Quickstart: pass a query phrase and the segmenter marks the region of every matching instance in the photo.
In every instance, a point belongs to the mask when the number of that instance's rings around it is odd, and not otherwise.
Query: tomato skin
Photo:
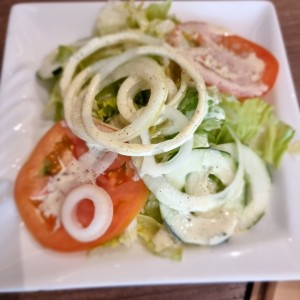
[[[191,22],[179,23],[166,39],[172,46],[180,48],[185,55],[195,63],[204,78],[207,85],[217,86],[220,91],[233,95],[240,99],[251,98],[264,95],[273,87],[277,77],[279,69],[279,64],[277,60],[268,50],[253,42],[234,34],[230,33],[223,28],[203,22]],[[212,50],[210,54],[217,65],[233,71],[239,68],[239,64],[234,66],[234,57],[241,60],[250,54],[255,54],[256,57],[263,62],[265,66],[263,71],[259,74],[259,78],[252,82],[252,74],[250,69],[245,69],[245,73],[249,71],[248,77],[233,79],[224,77],[212,66],[208,67],[203,61],[196,58],[197,53],[197,49],[208,49]],[[184,40],[187,36],[191,45],[188,47],[182,44],[182,37]],[[263,85],[263,88],[254,90],[259,84]],[[247,78],[248,84],[244,83]],[[232,60],[227,58],[233,56]]]
[[[149,192],[142,180],[132,181],[135,171],[129,162],[130,158],[122,156],[118,157],[111,167],[115,167],[118,162],[121,166],[126,162],[130,168],[127,174],[125,169],[119,168],[114,171],[118,172],[123,181],[116,185],[112,185],[112,181],[107,191],[112,199],[114,207],[114,214],[112,222],[106,233],[98,239],[91,242],[83,243],[73,239],[65,230],[61,225],[57,230],[53,230],[53,219],[51,223],[42,215],[35,202],[31,200],[32,197],[39,194],[47,184],[48,176],[41,176],[40,171],[46,156],[51,150],[54,144],[62,140],[65,135],[71,136],[72,134],[68,128],[63,126],[62,123],[57,123],[45,134],[39,142],[29,158],[20,171],[16,180],[14,192],[15,202],[22,218],[27,228],[38,242],[43,246],[61,252],[71,252],[91,249],[92,248],[108,241],[122,233],[140,211],[144,205],[148,197]],[[82,211],[90,215],[80,217],[87,226],[93,214],[93,210],[88,203],[83,203]],[[130,193],[122,194],[125,189],[130,190]],[[113,171],[113,170],[109,169],[113,175]],[[105,177],[107,172],[102,175]]]

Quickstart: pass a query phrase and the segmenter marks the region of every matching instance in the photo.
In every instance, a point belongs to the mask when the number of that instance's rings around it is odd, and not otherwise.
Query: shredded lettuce
[[[209,89],[208,98],[208,110],[206,115],[203,120],[203,121],[197,129],[194,135],[194,144],[193,148],[198,148],[209,147],[209,142],[214,141],[217,129],[218,130],[223,126],[225,118],[225,114],[224,110],[220,107],[219,103],[220,103],[218,95],[214,89]],[[185,95],[179,105],[177,109],[184,114],[189,118],[193,115],[198,103],[198,93],[194,87],[189,87]]]
[[[194,112],[197,106],[198,102],[198,94],[197,90],[193,87],[189,87],[186,92],[178,107],[178,110],[184,114],[186,115],[186,114],[190,112]]]
[[[137,218],[137,232],[138,236],[142,241],[148,250],[157,255],[168,258],[176,260],[181,260],[182,252],[182,246],[180,242],[165,228],[161,215],[158,201],[153,194],[150,194],[149,198],[142,211]]]
[[[148,250],[157,255],[175,260],[180,261],[182,257],[182,244],[171,234],[167,231],[165,227],[158,222],[154,218],[145,215],[139,214],[137,217],[137,231],[138,235]]]
[[[225,124],[230,125],[241,142],[247,145],[257,152],[265,162],[273,166],[278,167],[283,155],[287,149],[289,144],[295,133],[291,127],[280,120],[274,113],[274,107],[261,99],[258,98],[245,100],[244,102],[240,102],[237,100],[233,100],[231,95],[229,100],[223,95],[220,105],[225,111],[226,119]],[[222,126],[217,135],[217,144],[233,142],[231,134],[228,131],[227,126]]]
[[[57,122],[63,119],[64,117],[63,108],[62,97],[60,91],[58,82],[56,82],[52,88],[50,92],[50,96],[46,104],[44,111],[44,116],[47,118],[51,119],[55,122]]]
[[[168,0],[161,3],[153,3],[148,6],[145,11],[146,13],[147,19],[151,21],[151,20],[158,19],[164,20],[165,19],[168,17],[168,13],[171,7],[172,1],[173,0]]]
[[[198,148],[208,148],[210,146],[208,142],[208,137],[207,133],[203,132],[201,133],[196,132],[193,136],[193,149]]]
[[[225,118],[225,113],[223,109],[219,105],[219,101],[218,97],[214,94],[208,94],[208,109],[207,113],[197,131],[197,132],[210,131],[221,128],[224,122]],[[179,105],[177,109],[188,117],[192,116],[198,104],[198,93],[194,87],[189,87],[185,95]]]
[[[289,153],[294,155],[298,155],[296,154],[300,155],[300,140],[297,140],[295,141],[289,145],[288,150]]]
[[[123,233],[118,239],[119,243],[126,246],[126,247],[130,247],[137,239],[137,219],[134,219],[131,223],[126,229]]]
[[[90,254],[96,251],[105,249],[109,248],[110,249],[114,249],[119,247],[124,246],[128,248],[134,244],[136,242],[137,238],[137,219],[135,218],[129,225],[121,235],[114,238],[100,245],[95,247],[90,250]]]
[[[125,29],[127,29],[128,25],[128,21],[127,20],[129,16],[129,12],[127,8],[122,4],[118,1],[109,1],[104,7],[101,11],[98,17],[95,30],[96,35],[102,36],[105,35],[119,32]]]
[[[101,36],[128,30],[139,30],[147,34],[162,38],[174,28],[177,21],[171,16],[168,16],[172,1],[168,0],[161,3],[155,3],[145,6],[144,2],[138,3],[131,1],[124,2],[118,1],[109,1],[101,11],[98,18],[96,28],[96,35]]]
[[[254,150],[268,164],[272,166],[278,167],[283,155],[288,148],[289,143],[293,137],[294,131],[291,127],[280,120],[275,114],[274,107],[260,98],[248,99],[242,102],[238,100],[233,96],[220,93],[217,88],[208,88],[208,111],[203,121],[198,128],[196,132],[199,136],[194,137],[194,143],[200,142],[200,137],[205,141],[205,135],[209,144],[219,144],[233,142],[232,136],[228,130],[228,124],[242,143],[246,144]],[[194,87],[190,87],[179,105],[178,109],[188,117],[193,114],[198,102],[197,92]]]
[[[77,68],[76,73],[97,62],[100,60],[116,55],[120,54],[126,50],[126,47],[123,45],[119,45],[121,46],[117,46],[106,48],[102,48],[96,51],[81,61],[79,63]]]
[[[70,56],[74,54],[76,50],[76,48],[71,46],[60,45],[58,48],[57,54],[56,57],[56,61],[60,63],[64,63],[66,60],[70,58]]]
[[[96,95],[94,104],[93,113],[94,117],[104,122],[108,122],[114,115],[118,113],[117,102],[117,95],[120,84],[120,81],[116,81],[103,89]]]
[[[60,92],[59,83],[60,78],[63,70],[63,65],[76,50],[76,48],[72,46],[68,46],[60,45],[56,50],[49,54],[47,59],[44,60],[42,67],[38,70],[37,74],[38,78],[42,81],[49,91],[49,97],[44,110],[44,117],[48,119],[52,119],[54,122],[58,122],[64,118],[63,109],[62,97]],[[42,76],[41,72],[45,74],[45,70],[47,70],[48,76]],[[52,70],[50,77],[50,70]]]
[[[182,257],[182,250],[183,252],[182,244],[170,233],[166,229],[163,224],[162,224],[153,217],[143,214],[139,214],[120,236],[114,238],[103,244],[92,249],[90,253],[101,250],[102,251],[107,248],[112,249],[123,246],[130,247],[139,238],[145,247],[151,252],[157,255],[165,258],[169,258],[178,261],[180,261]],[[151,211],[152,214],[159,207],[148,207],[148,213]],[[155,201],[153,197],[150,205],[153,205]],[[157,211],[153,214],[156,218]]]
[[[162,224],[163,223],[163,219],[162,219],[159,207],[159,203],[155,196],[151,193],[150,193],[149,197],[142,211],[142,215],[146,215],[154,219],[158,222]]]

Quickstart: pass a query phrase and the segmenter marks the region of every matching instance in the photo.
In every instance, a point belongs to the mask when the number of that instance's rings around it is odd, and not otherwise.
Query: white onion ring
[[[149,127],[160,112],[167,97],[167,90],[166,79],[163,71],[160,67],[157,62],[149,58],[143,57],[138,57],[138,58],[123,65],[117,70],[113,82],[125,76],[133,74],[137,74],[143,78],[150,85],[151,93],[148,105],[143,109],[143,113],[138,116],[131,124],[126,127],[115,132],[103,134],[95,125],[91,116],[94,99],[99,90],[101,90],[101,75],[102,71],[93,78],[86,95],[82,107],[82,117],[87,134],[95,140],[98,144],[105,143],[104,139],[111,141],[106,147],[110,145],[112,139],[123,144],[128,141],[138,136],[141,131]],[[103,71],[104,75],[109,72]]]
[[[188,83],[189,81],[188,77],[185,72],[182,72],[181,77],[181,81],[180,86],[176,94],[170,99],[168,99],[167,104],[175,108],[177,108],[179,104],[185,95],[186,91],[188,87]]]
[[[189,195],[178,190],[172,186],[164,176],[153,177],[149,175],[143,176],[143,181],[161,203],[168,207],[180,211],[191,212],[205,212],[220,206],[227,202],[240,197],[243,192],[244,168],[242,161],[243,157],[242,147],[239,141],[236,137],[231,128],[228,128],[237,145],[238,161],[239,162],[236,174],[232,182],[224,189],[222,191],[215,194],[202,196]]]
[[[88,242],[96,240],[100,237],[106,232],[112,221],[113,215],[113,206],[111,198],[107,192],[102,188],[95,185],[87,184],[83,184],[70,191],[66,197],[61,209],[61,220],[64,227],[69,234],[76,240],[83,242]],[[76,217],[76,208],[80,201],[86,198],[89,199],[93,202],[95,209],[93,220],[91,222],[88,226],[84,228],[78,221]]]
[[[170,120],[173,122],[170,124],[168,124],[164,126],[160,129],[160,133],[165,136],[174,134],[178,132],[188,124],[188,120],[186,116],[184,115],[178,110],[174,108],[169,105],[165,105],[163,112],[163,115],[165,120]]]
[[[145,90],[149,88],[147,84],[139,77],[135,75],[136,76],[129,76],[122,84],[119,89],[117,96],[117,105],[119,112],[123,118],[129,122],[133,122],[134,118],[133,117],[137,112],[138,111],[134,105],[134,98],[136,94],[140,91],[141,91]]]
[[[156,163],[154,156],[146,156],[143,158],[143,162],[141,167],[138,174],[142,177],[147,174],[153,177],[157,177],[172,172],[176,168],[184,163],[188,154],[192,151],[193,143],[193,139],[190,139],[181,146],[177,154],[173,158],[166,162]],[[150,141],[148,133],[144,132],[141,135],[142,143],[149,143]]]
[[[173,158],[166,162],[156,163],[154,156],[144,156],[142,164],[138,160],[134,161],[141,177],[147,174],[155,177],[170,173],[176,168],[183,164],[186,160],[186,157],[191,153],[193,146],[193,139],[190,139],[181,146],[177,154]],[[166,119],[170,119],[176,123],[177,127],[177,132],[187,124],[188,122],[187,118],[179,111],[174,108],[167,105],[164,108],[164,115],[163,115]],[[150,138],[148,131],[143,131],[140,136],[143,144],[147,144],[151,143]]]
[[[176,95],[178,91],[176,85],[173,80],[169,77],[167,77],[167,82],[168,94],[167,103],[173,99]]]
[[[162,44],[161,40],[154,38],[150,36],[135,32],[124,32],[120,33],[109,35],[99,38],[94,38],[77,52],[72,56],[70,58],[64,69],[63,75],[60,81],[60,87],[63,95],[64,95],[71,81],[77,66],[80,61],[87,57],[91,54],[99,49],[110,46],[130,40],[130,41],[134,41],[138,43],[145,44],[149,44],[158,45]]]
[[[168,140],[158,144],[143,145],[137,144],[127,144],[122,141],[115,140],[112,136],[102,132],[95,128],[91,115],[92,103],[84,103],[90,105],[82,107],[83,111],[84,128],[90,132],[80,132],[80,137],[88,142],[101,145],[113,151],[126,155],[135,156],[152,155],[168,151],[180,146],[189,139],[202,121],[207,109],[205,85],[200,74],[197,71],[184,57],[180,55],[172,48],[166,45],[167,46],[161,47],[145,46],[128,50],[127,52],[119,56],[122,62],[138,56],[152,54],[170,58],[177,62],[188,74],[195,82],[198,93],[199,101],[194,115],[189,123],[174,139]],[[66,117],[69,127],[74,131],[74,127],[70,119]],[[65,106],[72,109],[72,100]],[[106,72],[113,70],[114,65],[107,69]],[[90,98],[86,96],[85,100],[90,100]],[[94,90],[98,83],[93,86]],[[66,108],[66,114],[68,114],[68,109]],[[92,132],[93,137],[89,136]],[[69,96],[67,100],[72,99]],[[118,132],[113,135],[117,136]],[[83,77],[87,78],[87,75],[83,76]]]

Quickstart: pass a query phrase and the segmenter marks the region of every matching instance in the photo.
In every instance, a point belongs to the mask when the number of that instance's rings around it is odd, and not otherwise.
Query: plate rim
[[[103,2],[63,2],[58,3],[54,2],[44,3],[38,2],[36,3],[24,3],[14,4],[12,7],[9,18],[7,31],[6,35],[3,59],[1,75],[1,92],[3,89],[3,77],[5,76],[6,68],[6,64],[8,52],[8,48],[9,40],[12,37],[8,34],[10,33],[13,22],[14,15],[16,10],[21,10],[25,7],[47,6],[78,5],[87,5],[91,4],[96,5],[103,4]],[[282,39],[278,42],[283,44],[284,56],[287,62],[287,66],[289,75],[291,79],[291,85],[294,90],[295,94],[296,94],[294,83],[292,79],[290,66],[289,64],[283,37],[275,7],[273,3],[268,1],[260,1],[258,0],[254,1],[248,1],[238,2],[239,5],[246,3],[267,3],[269,7],[273,12],[275,16],[275,22],[277,22],[277,26],[276,30],[279,34]],[[223,281],[224,283],[224,278],[220,280],[214,281],[202,279],[193,281],[187,280],[189,281],[180,280],[177,282],[164,282],[173,284],[182,283],[196,283],[219,282]],[[13,291],[19,291],[21,290],[32,291],[37,289],[36,287],[24,287],[24,289],[6,289],[0,286],[0,292]],[[125,286],[134,285],[153,284],[153,282],[133,282],[132,284],[128,283],[117,285],[104,285],[101,287],[108,286]],[[276,276],[272,279],[296,279],[300,278],[300,269],[298,273],[293,276],[293,274],[288,275],[283,278],[277,277]],[[188,3],[192,3],[199,4],[199,1],[176,1],[172,4],[175,5],[181,2]],[[221,0],[216,2],[229,3],[236,3],[236,1],[226,1]],[[59,290],[60,289],[65,288],[74,288],[71,286],[67,287],[58,286]],[[89,285],[83,285],[79,287],[95,287],[95,285],[87,286]],[[250,278],[244,278],[240,281],[248,281]],[[57,286],[53,286],[49,289],[57,289]],[[204,1],[201,3],[212,3],[209,1]],[[0,101],[3,101],[2,97],[0,92]],[[43,289],[48,289],[50,288],[45,286]],[[298,108],[299,110],[299,105],[297,101]],[[263,279],[262,277],[257,279]],[[40,289],[42,288],[40,287],[37,288]]]

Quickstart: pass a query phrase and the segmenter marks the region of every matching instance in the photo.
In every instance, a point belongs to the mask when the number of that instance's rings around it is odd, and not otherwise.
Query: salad
[[[42,246],[58,251],[69,252],[92,249],[99,246],[121,244],[130,245],[138,239],[153,253],[179,260],[185,244],[208,246],[216,245],[228,240],[233,234],[243,234],[260,220],[268,204],[272,183],[270,168],[278,167],[294,133],[293,129],[275,116],[273,106],[261,99],[272,87],[275,82],[279,67],[276,58],[264,48],[223,28],[199,21],[181,22],[169,13],[171,1],[158,4],[143,5],[132,2],[108,2],[100,13],[96,23],[94,36],[68,45],[61,45],[47,56],[38,71],[38,77],[49,85],[50,96],[45,109],[45,116],[53,119],[54,125],[40,141],[19,173],[15,186],[15,200],[20,213],[28,229]]]

